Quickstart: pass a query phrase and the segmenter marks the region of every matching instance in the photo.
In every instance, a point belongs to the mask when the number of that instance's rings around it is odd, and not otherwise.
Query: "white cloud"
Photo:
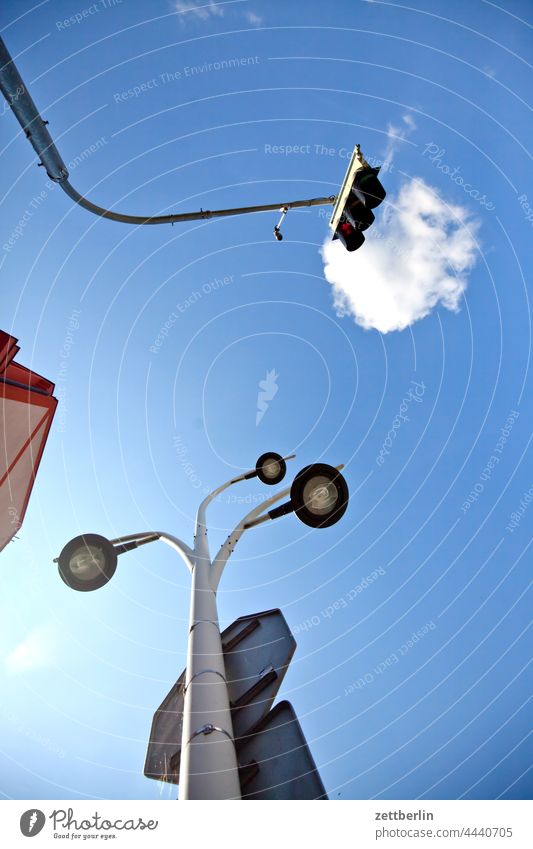
[[[203,21],[207,21],[212,18],[225,16],[225,3],[212,0],[174,0],[174,7],[179,16],[180,23],[183,25],[195,19]],[[263,23],[264,18],[252,10],[243,12],[245,18],[252,26],[259,26]]]
[[[5,658],[6,671],[13,675],[49,665],[58,646],[58,639],[56,633],[48,626],[32,629],[27,635]]]
[[[333,287],[334,305],[338,315],[351,315],[359,325],[367,329],[374,328],[383,333],[404,329],[427,315],[440,304],[452,311],[458,311],[461,297],[467,285],[467,278],[476,261],[476,235],[479,225],[463,207],[447,204],[437,190],[420,180],[403,184],[397,197],[388,196],[380,210],[381,222],[373,225],[363,246],[355,252],[346,251],[340,240],[328,241],[322,247],[325,277]]]
[[[259,26],[263,23],[264,19],[263,17],[259,15],[252,11],[246,11],[245,16],[249,23],[255,26]]]
[[[383,163],[383,169],[387,170],[390,166],[400,142],[406,139],[408,135],[416,130],[416,124],[412,116],[408,112],[402,116],[402,124],[399,126],[389,123],[387,127],[387,147]]]
[[[186,19],[194,16],[201,20],[205,21],[212,17],[222,17],[224,14],[224,9],[221,5],[214,2],[214,0],[198,0],[198,3],[193,0],[175,0],[174,4],[176,12],[180,13],[180,18],[183,23]]]

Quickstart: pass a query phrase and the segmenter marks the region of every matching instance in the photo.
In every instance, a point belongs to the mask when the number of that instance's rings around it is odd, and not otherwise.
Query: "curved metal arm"
[[[289,495],[292,487],[288,487],[265,501],[257,507],[253,509],[245,516],[228,537],[220,549],[212,564],[211,577],[211,586],[216,593],[222,573],[227,562],[236,545],[245,531],[273,518],[266,513],[275,503],[283,499]],[[334,467],[339,471],[344,468],[344,464],[340,464]]]
[[[205,559],[209,559],[209,548],[207,534],[206,515],[207,507],[216,496],[232,485],[245,479],[250,472],[241,475],[226,482],[205,497],[198,508],[196,519],[195,532],[195,547],[194,552],[196,556]]]
[[[257,475],[257,469],[252,469],[226,482],[205,497],[198,508],[196,521],[195,536],[195,555],[204,559],[210,559],[207,535],[206,514],[207,507],[216,496],[232,485],[241,481],[249,479]],[[282,458],[285,460],[295,459],[296,455],[292,454]],[[274,500],[278,500],[275,495]],[[269,501],[264,503],[270,503],[270,499]],[[253,511],[254,515],[257,514]]]
[[[145,532],[126,535],[122,535],[119,537],[108,540],[114,545],[118,545],[123,544],[130,542],[138,541],[140,545],[143,544],[143,541],[148,541],[149,537],[151,542],[153,537],[159,538],[159,532],[153,531]]]
[[[131,547],[136,547],[157,540],[161,540],[178,552],[191,572],[192,572],[194,564],[194,552],[188,545],[178,538],[165,532],[153,531],[126,535],[110,540],[111,544],[115,546],[125,546],[124,551],[131,543]]]
[[[171,224],[183,222],[241,215],[245,214],[272,211],[277,211],[280,207],[279,203],[266,204],[244,207],[231,208],[216,210],[202,210],[191,212],[154,216],[131,215],[110,211],[91,202],[77,191],[70,183],[67,178],[58,182],[68,196],[80,206],[97,215],[117,222],[136,225],[146,225]],[[283,204],[285,208],[290,209],[323,205],[334,205],[337,196],[329,196],[302,200],[289,201]]]
[[[170,534],[159,532],[160,539],[178,552],[191,572],[192,572],[194,567],[195,553],[188,545],[184,543],[178,538]]]
[[[29,93],[3,40],[0,37],[0,89],[40,160],[50,179],[59,184],[68,196],[80,206],[97,215],[118,222],[136,225],[146,225],[169,224],[267,211],[277,210],[282,206],[287,209],[323,205],[333,205],[336,200],[335,196],[324,197],[263,205],[216,210],[212,211],[208,210],[156,216],[129,215],[108,210],[93,203],[78,192],[69,182],[69,172],[46,126],[48,122],[43,120]]]
[[[227,562],[236,545],[247,528],[246,526],[277,502],[288,496],[290,492],[290,486],[272,496],[250,511],[239,523],[220,548],[218,553],[213,561],[211,573],[211,583],[212,589],[216,592],[224,569]],[[265,515],[264,520],[266,521],[269,517]]]

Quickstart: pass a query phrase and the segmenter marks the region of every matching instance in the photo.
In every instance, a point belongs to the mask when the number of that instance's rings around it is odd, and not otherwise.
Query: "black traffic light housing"
[[[356,146],[342,186],[336,202],[330,224],[333,234],[333,239],[340,239],[347,250],[351,252],[356,250],[363,244],[365,239],[363,232],[374,223],[375,217],[372,210],[381,204],[387,193],[378,178],[380,168],[370,166],[364,158],[358,146]]]

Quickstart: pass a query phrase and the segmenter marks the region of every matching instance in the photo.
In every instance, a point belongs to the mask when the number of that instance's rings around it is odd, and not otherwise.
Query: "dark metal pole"
[[[49,177],[60,185],[69,197],[82,207],[99,216],[123,223],[138,225],[173,224],[179,222],[199,220],[261,212],[325,205],[334,205],[337,196],[324,197],[218,210],[207,210],[158,216],[141,216],[121,214],[96,205],[80,194],[68,181],[69,173],[47,129],[47,122],[42,119],[25,85],[3,40],[0,37],[0,89],[37,154]]]
[[[91,212],[105,218],[124,223],[140,225],[159,224],[173,224],[173,223],[239,215],[259,212],[278,211],[282,206],[290,209],[320,205],[333,205],[336,200],[335,196],[317,198],[278,203],[218,210],[203,210],[192,212],[147,217],[122,214],[107,210],[94,204],[80,194],[66,180],[60,183],[66,193],[79,205]]]
[[[46,122],[41,117],[21,77],[3,40],[0,37],[0,89],[37,154],[49,177],[54,181],[60,183],[68,178],[69,173],[46,127]]]

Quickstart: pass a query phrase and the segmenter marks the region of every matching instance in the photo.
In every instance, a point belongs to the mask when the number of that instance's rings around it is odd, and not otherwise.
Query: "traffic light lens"
[[[368,209],[372,209],[377,207],[382,202],[386,196],[386,191],[375,174],[371,172],[361,176],[356,183],[365,196],[365,204]]]
[[[370,208],[361,203],[357,197],[352,194],[350,200],[350,201],[345,209],[345,214],[354,229],[365,230],[373,224],[376,218]]]
[[[365,240],[365,238],[361,230],[357,230],[347,221],[340,224],[336,231],[336,235],[344,245],[347,251],[352,252],[361,247]]]

